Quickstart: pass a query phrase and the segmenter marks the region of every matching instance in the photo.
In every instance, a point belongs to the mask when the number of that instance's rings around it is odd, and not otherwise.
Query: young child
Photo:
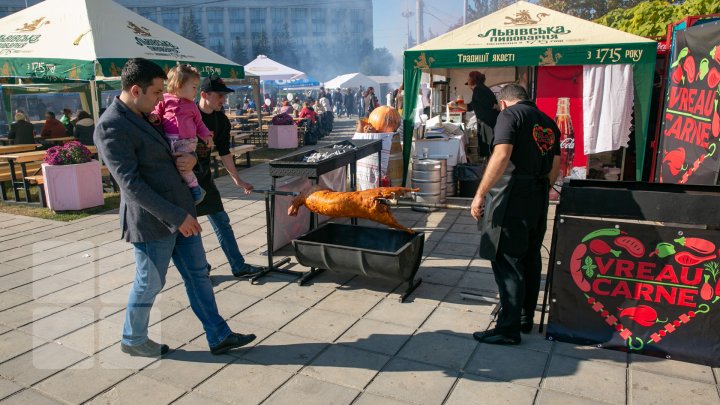
[[[168,93],[164,94],[164,99],[155,108],[154,112],[161,120],[166,139],[170,145],[173,152],[190,153],[195,152],[197,144],[197,136],[212,148],[212,133],[204,124],[199,110],[194,101],[200,80],[200,75],[197,69],[189,65],[179,65],[172,68],[167,74],[168,80],[167,87]],[[197,179],[193,172],[182,175],[191,192],[196,205],[204,199],[205,191],[200,187]]]

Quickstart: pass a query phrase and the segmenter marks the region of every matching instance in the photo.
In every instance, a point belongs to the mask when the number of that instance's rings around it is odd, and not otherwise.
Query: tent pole
[[[89,84],[90,84],[91,100],[92,113],[94,122],[97,122],[99,118],[99,105],[96,80],[91,80]]]

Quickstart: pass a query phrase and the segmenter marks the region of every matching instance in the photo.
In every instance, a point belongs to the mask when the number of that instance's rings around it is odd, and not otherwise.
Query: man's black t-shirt
[[[560,155],[560,132],[554,120],[539,110],[534,103],[527,101],[521,101],[516,104],[505,109],[499,114],[494,131],[494,145],[503,144],[513,144],[513,150],[510,159],[513,175],[546,176],[551,170],[554,156]]]
[[[224,210],[220,194],[212,179],[212,172],[210,150],[202,140],[198,139],[196,151],[198,160],[195,171],[200,186],[206,191],[206,195],[202,203],[197,206],[198,216],[206,215],[216,213]],[[229,120],[223,112],[214,110],[211,114],[207,114],[200,110],[201,115],[203,122],[213,133],[213,141],[220,156],[229,155],[230,141],[230,133],[231,125]]]

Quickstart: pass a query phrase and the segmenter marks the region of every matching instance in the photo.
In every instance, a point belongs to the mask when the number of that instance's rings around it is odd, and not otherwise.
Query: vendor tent
[[[414,122],[415,107],[422,73],[443,74],[454,68],[481,68],[515,66],[605,65],[614,64],[626,64],[632,66],[634,89],[636,164],[636,177],[640,179],[643,165],[657,42],[629,34],[523,1],[519,1],[492,14],[405,51],[404,68],[405,106],[409,106],[404,111],[404,165],[406,172],[409,162]]]
[[[272,80],[292,80],[304,78],[306,75],[302,72],[282,64],[271,59],[264,55],[259,55],[253,60],[245,65],[245,70],[258,76],[259,76],[261,81]]]
[[[126,59],[142,57],[152,60],[167,69],[178,63],[187,63],[196,67],[203,75],[216,74],[222,78],[244,78],[243,67],[129,10],[110,0],[47,0],[0,19],[0,76],[1,77],[31,78],[33,82],[84,81],[89,81],[93,100],[93,113],[98,113],[96,80],[119,76]]]
[[[325,88],[329,89],[344,88],[355,88],[362,86],[366,88],[369,87],[379,88],[379,83],[373,80],[369,77],[361,73],[352,73],[338,76],[325,83]]]

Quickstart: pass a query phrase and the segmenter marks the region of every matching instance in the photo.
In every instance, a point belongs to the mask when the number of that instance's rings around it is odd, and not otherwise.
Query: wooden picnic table
[[[71,141],[74,141],[78,139],[72,136],[61,137],[51,138],[45,138],[40,136],[36,136],[35,139],[41,141],[57,145],[61,145]]]
[[[0,146],[0,154],[8,154],[13,153],[33,151],[42,145],[36,144],[19,144],[17,145],[10,145]]]

